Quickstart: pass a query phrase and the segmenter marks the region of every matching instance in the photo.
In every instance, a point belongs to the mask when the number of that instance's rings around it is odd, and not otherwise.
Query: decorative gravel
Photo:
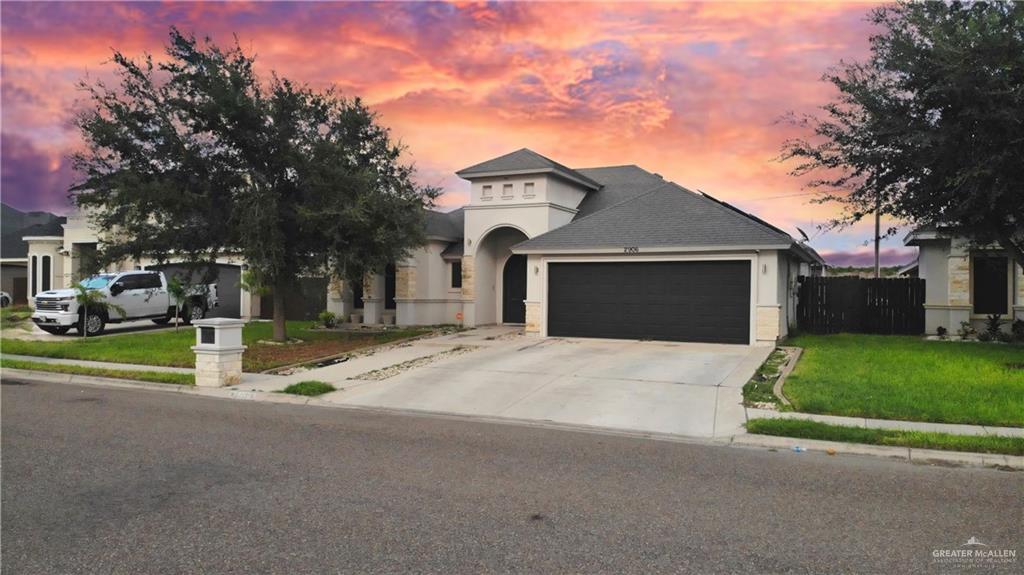
[[[473,351],[480,346],[459,346],[452,349],[400,363],[384,368],[367,372],[347,378],[351,380],[378,381],[387,379],[409,370],[427,365],[446,358],[461,355]]]

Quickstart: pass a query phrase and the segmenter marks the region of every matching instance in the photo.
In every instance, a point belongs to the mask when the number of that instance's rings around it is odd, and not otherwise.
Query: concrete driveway
[[[322,397],[346,405],[435,412],[494,418],[507,418],[634,431],[702,437],[723,437],[742,433],[745,421],[740,389],[769,354],[772,347],[583,339],[539,338],[520,335],[507,328],[490,328],[423,341],[388,352],[395,354],[394,368],[385,356],[365,365],[382,371],[359,374],[357,361],[295,375],[291,378],[324,380],[346,389]]]

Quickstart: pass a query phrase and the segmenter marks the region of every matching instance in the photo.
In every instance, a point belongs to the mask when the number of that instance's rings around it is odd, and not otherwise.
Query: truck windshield
[[[112,274],[102,274],[90,277],[81,281],[80,285],[87,289],[99,289],[108,285],[113,279],[116,276]]]

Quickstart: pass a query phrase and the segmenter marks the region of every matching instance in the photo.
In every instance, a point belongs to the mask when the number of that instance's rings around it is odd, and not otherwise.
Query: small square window
[[[457,261],[451,263],[451,274],[450,283],[452,288],[462,288],[462,267],[461,262]]]
[[[492,193],[492,186],[490,185],[483,185],[482,188],[482,197],[487,198],[491,197]]]
[[[513,184],[503,184],[502,198],[511,198],[513,195]]]
[[[524,198],[530,198],[534,197],[535,193],[535,188],[533,182],[526,182],[524,185]]]

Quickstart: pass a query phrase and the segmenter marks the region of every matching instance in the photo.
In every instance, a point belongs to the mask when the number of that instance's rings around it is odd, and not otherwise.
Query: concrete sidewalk
[[[756,419],[793,419],[811,421],[829,424],[863,428],[908,431],[937,432],[958,435],[991,435],[1011,437],[1024,437],[1024,428],[921,422],[824,415],[795,412],[783,412],[763,409],[747,408],[747,420]]]

